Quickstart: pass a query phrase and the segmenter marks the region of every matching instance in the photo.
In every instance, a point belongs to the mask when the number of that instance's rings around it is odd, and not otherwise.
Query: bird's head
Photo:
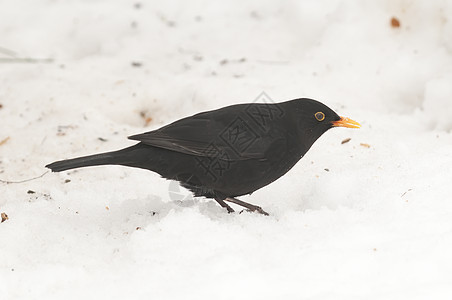
[[[361,128],[361,125],[357,122],[348,118],[339,116],[339,115],[327,106],[320,102],[312,99],[305,99],[296,99],[296,117],[298,125],[298,130],[304,140],[311,142],[311,145],[307,146],[309,147],[324,133],[328,130],[334,127]]]

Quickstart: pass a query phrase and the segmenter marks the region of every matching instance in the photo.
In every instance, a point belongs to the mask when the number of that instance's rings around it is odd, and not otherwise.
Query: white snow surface
[[[10,218],[0,224],[0,299],[452,299],[452,2],[439,0],[323,1],[203,1],[112,1],[2,0],[0,14],[0,210]],[[146,170],[112,166],[94,167],[47,175],[25,182],[46,172],[44,165],[57,160],[123,148],[133,144],[127,136],[155,129],[179,118],[199,112],[236,103],[253,102],[263,91],[275,102],[304,97],[318,99],[342,115],[358,120],[363,126],[359,130],[340,128],[326,132],[294,168],[277,181],[241,199],[262,206],[271,216],[245,212],[228,214],[212,200],[190,198],[188,191]],[[399,19],[400,27],[390,26],[392,17]],[[24,57],[38,61],[19,62]]]

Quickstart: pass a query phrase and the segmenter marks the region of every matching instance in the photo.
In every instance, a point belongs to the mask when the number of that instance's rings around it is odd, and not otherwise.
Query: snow
[[[10,217],[0,225],[0,298],[5,299],[213,299],[452,299],[452,185],[452,84],[452,3],[448,1],[268,1],[104,1],[3,1],[0,15],[0,210]],[[186,190],[145,170],[107,166],[47,174],[30,181],[13,183],[37,177],[47,171],[43,166],[56,160],[122,148],[134,144],[125,137],[155,128],[197,112],[236,103],[252,102],[264,91],[274,102],[303,97],[317,98],[341,114],[358,121],[364,126],[358,130],[340,128],[328,131],[287,175],[242,200],[262,206],[271,216],[246,213],[228,214],[212,200],[191,197]],[[391,27],[392,16],[400,20],[400,27]],[[39,61],[19,62],[20,58],[31,58]]]

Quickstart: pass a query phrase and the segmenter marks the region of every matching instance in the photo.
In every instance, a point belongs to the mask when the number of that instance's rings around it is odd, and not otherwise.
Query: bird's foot
[[[235,212],[234,209],[233,209],[228,205],[229,206],[225,207],[227,209],[228,213],[232,213]]]
[[[244,209],[239,212],[239,214],[240,214],[244,212],[257,212],[263,215],[268,216],[270,215],[261,208],[262,207],[258,207],[254,210],[250,209]]]
[[[231,208],[228,204],[224,202],[225,201],[219,198],[215,198],[215,199],[222,207],[227,209],[228,213],[233,213],[234,211],[235,210]]]
[[[269,216],[269,214],[261,208],[262,207],[257,206],[255,211],[266,216]]]
[[[246,208],[250,211],[255,212],[268,216],[269,214],[263,210],[260,206],[258,206],[242,201],[238,199],[234,198],[230,197],[232,198],[226,198],[225,201],[231,202],[237,204]]]

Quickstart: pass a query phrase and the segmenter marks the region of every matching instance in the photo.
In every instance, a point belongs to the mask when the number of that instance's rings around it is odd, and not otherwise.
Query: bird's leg
[[[251,211],[255,211],[264,215],[268,216],[269,214],[263,210],[260,206],[253,205],[235,198],[229,197],[225,198],[227,199],[223,199],[226,201],[237,204],[246,208],[250,210]]]
[[[231,213],[235,211],[226,203],[225,203],[223,199],[219,198],[215,198],[215,199],[222,207],[227,209],[228,213]]]

